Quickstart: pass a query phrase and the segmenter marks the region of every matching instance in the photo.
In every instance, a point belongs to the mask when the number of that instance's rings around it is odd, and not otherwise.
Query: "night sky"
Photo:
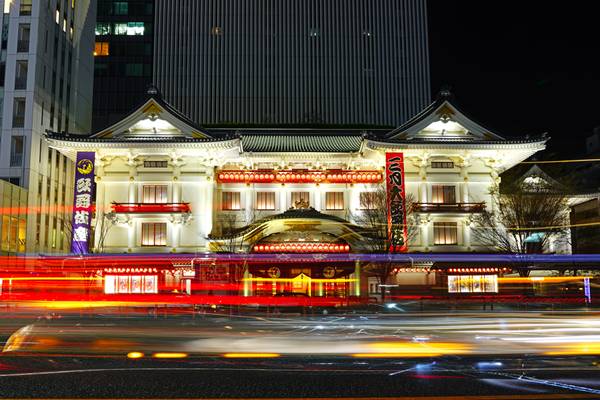
[[[593,127],[600,125],[600,66],[596,59],[600,50],[598,17],[593,8],[595,2],[577,1],[553,3],[545,1],[498,2],[461,0],[452,1],[428,0],[432,87],[434,95],[443,85],[450,85],[458,103],[469,116],[502,136],[521,136],[546,132],[552,137],[549,146],[552,153],[570,154],[583,153],[585,148],[584,138],[591,134]]]

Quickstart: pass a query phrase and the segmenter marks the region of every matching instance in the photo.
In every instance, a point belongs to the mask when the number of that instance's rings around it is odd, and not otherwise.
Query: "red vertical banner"
[[[386,153],[386,181],[388,221],[388,238],[390,245],[390,252],[406,252],[408,248],[407,244],[408,232],[406,220],[406,203],[404,173],[404,164],[403,153]]]

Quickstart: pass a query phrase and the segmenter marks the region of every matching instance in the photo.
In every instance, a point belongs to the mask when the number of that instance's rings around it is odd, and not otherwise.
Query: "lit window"
[[[115,23],[114,28],[114,35],[144,35],[145,29],[144,22],[129,22],[125,23]]]
[[[464,275],[454,276],[450,275],[448,278],[448,293],[472,293],[485,292],[498,293],[498,284],[497,275]]]
[[[109,54],[109,43],[107,42],[96,42],[95,45],[94,56],[108,56]]]
[[[451,204],[456,203],[456,190],[454,186],[440,185],[432,185],[432,203],[440,203]]]
[[[110,35],[111,31],[110,27],[111,27],[109,23],[97,23],[96,26],[95,31],[95,35],[97,36]]]
[[[162,204],[167,203],[167,197],[168,197],[167,193],[168,189],[167,185],[143,185],[143,203],[160,203]]]
[[[275,192],[256,192],[256,210],[275,210]]]
[[[58,9],[56,9],[55,14],[55,20],[56,24],[60,24],[60,10]]]
[[[217,36],[221,36],[223,34],[223,30],[222,27],[218,26],[213,26],[211,30],[211,35]]]
[[[241,197],[240,192],[222,192],[222,210],[241,210]]]
[[[166,223],[142,223],[142,240],[141,242],[142,246],[166,246],[166,234],[167,230]]]
[[[454,163],[451,161],[432,161],[431,164],[431,168],[438,169],[450,169],[454,168]]]
[[[458,243],[457,236],[457,222],[434,222],[434,244],[439,245],[455,245]]]
[[[344,208],[344,193],[342,192],[327,192],[326,195],[326,210],[343,210]]]
[[[63,19],[63,27],[62,25],[63,32],[66,32],[67,30],[67,20],[65,19]]]
[[[296,208],[305,208],[309,206],[310,204],[310,197],[309,192],[292,192],[291,195],[291,207]]]

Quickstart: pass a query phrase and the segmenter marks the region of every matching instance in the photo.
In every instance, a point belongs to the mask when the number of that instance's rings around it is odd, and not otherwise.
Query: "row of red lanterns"
[[[282,252],[301,253],[312,253],[316,252],[331,253],[341,253],[350,251],[350,246],[346,244],[311,243],[280,243],[276,244],[262,244],[256,245],[252,248],[255,252],[264,253]]]
[[[344,182],[375,183],[381,181],[382,177],[381,173],[373,171],[342,171],[334,173],[312,172],[281,172],[235,171],[223,171],[218,174],[219,181],[224,182],[261,182],[265,183],[277,181],[280,182]]]
[[[478,272],[481,273],[494,273],[499,271],[501,269],[497,268],[450,268],[447,272],[468,273]],[[502,271],[506,271],[509,269],[505,268],[502,268]]]
[[[107,268],[103,270],[106,273],[156,273],[159,271],[155,268]]]

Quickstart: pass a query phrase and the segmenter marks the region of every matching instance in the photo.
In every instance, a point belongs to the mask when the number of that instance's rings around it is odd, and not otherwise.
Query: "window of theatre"
[[[255,210],[275,210],[275,192],[256,192],[256,203]]]
[[[343,210],[344,208],[344,193],[342,192],[327,192],[326,195],[326,205],[325,209],[328,210]]]
[[[432,185],[432,203],[442,203],[449,204],[456,203],[456,190],[455,186],[451,185]]]
[[[142,223],[142,235],[141,246],[166,246],[167,242],[167,228],[166,223]]]
[[[222,210],[231,210],[229,211],[237,210],[241,210],[241,192],[222,192]]]
[[[292,192],[291,195],[291,199],[290,206],[293,208],[306,208],[310,206],[310,193],[308,192]]]
[[[436,161],[432,161],[431,164],[431,168],[434,169],[453,169],[454,167],[454,162],[449,160],[438,160]]]
[[[143,203],[153,203],[164,204],[168,202],[168,185],[144,185],[143,188],[142,197]]]
[[[456,222],[434,222],[433,226],[434,234],[434,245],[458,245],[458,228]]]

